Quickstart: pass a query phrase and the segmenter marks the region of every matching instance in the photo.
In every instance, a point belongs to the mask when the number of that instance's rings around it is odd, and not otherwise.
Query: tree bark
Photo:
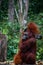
[[[9,0],[9,4],[8,11],[8,16],[9,22],[14,22],[14,0]]]
[[[25,9],[24,10],[24,19],[26,20],[28,12],[29,4],[29,0],[24,0]]]
[[[29,0],[19,0],[17,1],[18,7],[18,12],[15,7],[15,10],[18,21],[20,25],[20,32],[21,34],[23,30],[26,26],[27,22],[26,18],[27,19],[28,10],[29,6],[28,3],[29,5]]]
[[[5,35],[4,34],[0,34],[0,62],[2,62],[6,60],[7,54],[7,40]]]
[[[0,0],[0,9],[1,11],[1,6],[2,0]]]
[[[1,0],[0,1],[0,6],[1,4]]]
[[[22,30],[26,27],[27,21],[26,22],[28,12],[28,8],[29,0],[22,0],[24,1],[20,0],[19,1],[20,6],[19,15],[19,20],[20,28],[20,32],[22,32]],[[23,8],[23,4],[24,2],[24,6]]]

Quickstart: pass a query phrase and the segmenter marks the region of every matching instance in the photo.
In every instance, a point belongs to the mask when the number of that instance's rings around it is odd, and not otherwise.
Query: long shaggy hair
[[[18,53],[14,56],[14,63],[17,64],[24,64],[22,63],[31,64],[35,64],[36,60],[36,38],[39,38],[41,36],[37,37],[39,36],[35,36],[41,33],[40,32],[37,25],[35,23],[31,22],[27,25],[27,28],[23,31],[22,36],[19,43],[19,49]]]

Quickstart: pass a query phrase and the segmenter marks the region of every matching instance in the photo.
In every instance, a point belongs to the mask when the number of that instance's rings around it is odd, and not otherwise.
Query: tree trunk
[[[1,11],[1,6],[2,0],[0,0],[0,9]]]
[[[28,19],[27,18],[28,11],[29,5],[29,0],[23,0],[24,2],[25,7],[24,8],[24,20]]]
[[[15,7],[15,12],[19,23],[20,25],[20,33],[22,33],[23,29],[26,27],[27,21],[26,22],[28,11],[29,6],[28,3],[29,5],[29,0],[19,0],[17,1],[18,7],[18,13]]]
[[[0,62],[2,62],[6,60],[7,52],[7,43],[6,36],[4,34],[0,34]]]
[[[1,4],[1,0],[0,1],[0,6]]]
[[[22,0],[24,1],[20,0],[19,1],[20,6],[19,15],[19,20],[20,28],[20,32],[22,32],[22,30],[26,27],[27,21],[26,22],[28,10],[28,5],[29,1],[27,0]],[[23,6],[24,4],[24,8]]]
[[[14,22],[14,0],[9,0],[9,4],[8,13],[9,22]]]

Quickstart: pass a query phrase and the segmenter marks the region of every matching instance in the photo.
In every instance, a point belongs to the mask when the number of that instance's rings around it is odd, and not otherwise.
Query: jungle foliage
[[[20,31],[19,33],[20,27],[15,13],[14,16],[14,22],[9,22],[8,19],[8,5],[9,1],[8,3],[9,0],[2,0],[0,8],[0,30],[4,35],[5,33],[8,41],[7,43],[8,45],[7,50],[8,48],[7,52],[8,50],[7,55],[7,59],[8,59],[12,60],[14,55],[17,51],[18,49],[18,45],[20,38]],[[43,0],[30,0],[29,5],[28,15],[27,20],[28,22],[33,21],[37,24],[40,30],[42,35],[43,35]],[[37,40],[37,55],[36,53],[37,57],[36,55],[36,60],[41,60],[39,59],[43,60],[43,40]],[[17,1],[18,0],[14,0],[15,3],[14,4],[16,7],[17,9],[17,3],[16,5]]]

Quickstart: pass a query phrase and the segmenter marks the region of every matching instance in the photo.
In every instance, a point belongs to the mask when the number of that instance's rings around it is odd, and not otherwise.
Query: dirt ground
[[[7,61],[3,62],[0,62],[0,65],[16,65],[12,62],[14,61]],[[38,61],[37,60],[36,65],[43,65],[43,61]],[[23,65],[25,65],[24,63]],[[20,65],[20,64],[19,63],[19,65]]]

